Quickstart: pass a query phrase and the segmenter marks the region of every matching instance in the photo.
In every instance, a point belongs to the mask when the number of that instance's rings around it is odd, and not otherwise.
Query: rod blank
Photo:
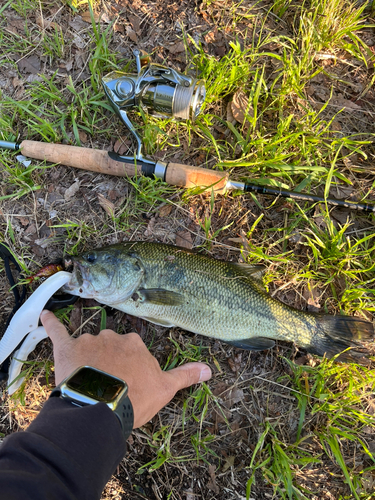
[[[326,203],[330,205],[357,210],[366,211],[375,213],[375,205],[358,203],[334,198],[329,198],[325,199],[315,195],[302,193],[286,190],[250,184],[245,184],[244,189],[245,192],[257,192],[257,193],[275,196],[280,196],[293,199],[315,203],[318,202]]]

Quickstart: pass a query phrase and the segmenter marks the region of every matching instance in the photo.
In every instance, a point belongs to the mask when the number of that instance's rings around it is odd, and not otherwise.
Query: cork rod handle
[[[84,148],[59,144],[46,143],[35,141],[24,140],[20,145],[20,150],[25,156],[54,163],[100,173],[118,176],[133,176],[142,174],[141,167],[132,164],[119,161],[110,157],[107,151]],[[165,180],[168,184],[187,188],[198,187],[212,189],[217,193],[224,193],[228,178],[228,173],[203,168],[174,163],[168,163],[166,171]]]
[[[29,157],[54,163],[100,173],[118,176],[133,176],[140,173],[140,168],[130,164],[121,162],[110,158],[107,151],[90,149],[81,147],[58,144],[46,143],[35,141],[24,140],[20,145],[20,149],[23,155]]]
[[[215,193],[224,193],[228,179],[228,173],[197,167],[174,163],[168,163],[165,180],[168,184],[187,188],[198,187],[213,189]]]

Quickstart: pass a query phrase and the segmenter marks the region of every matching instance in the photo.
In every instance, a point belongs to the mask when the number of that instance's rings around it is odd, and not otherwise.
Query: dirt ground
[[[197,354],[213,368],[214,376],[207,386],[207,398],[198,401],[194,388],[183,391],[144,428],[134,431],[129,441],[129,451],[103,493],[102,500],[139,499],[244,500],[251,471],[249,467],[254,451],[268,423],[278,432],[278,440],[289,445],[295,444],[300,413],[297,400],[291,388],[292,371],[285,357],[309,368],[321,362],[291,344],[279,342],[273,350],[257,353],[238,350],[213,339],[207,339],[175,328],[170,330],[107,308],[107,327],[122,333],[137,331],[163,367],[176,355],[176,342],[186,361]],[[62,258],[63,254],[130,240],[156,241],[196,248],[204,243],[205,234],[199,223],[210,211],[210,198],[204,195],[193,197],[184,205],[179,203],[183,193],[175,191],[166,195],[173,205],[157,201],[153,206],[140,204],[120,228],[113,224],[101,200],[105,198],[118,215],[128,209],[134,198],[134,187],[128,180],[54,165],[39,175],[40,189],[17,200],[2,200],[0,207],[0,230],[5,240],[32,271]],[[233,3],[225,0],[209,2],[183,0],[179,2],[128,0],[102,2],[95,11],[104,29],[116,18],[110,49],[118,53],[118,63],[131,60],[135,46],[153,55],[153,60],[184,71],[187,63],[184,46],[181,41],[182,29],[195,40],[200,41],[205,51],[220,59],[228,52],[230,42],[238,38],[243,42],[245,34],[251,27],[246,17],[238,16],[234,27]],[[6,62],[0,66],[0,85],[3,95],[21,101],[28,84],[43,75],[48,78],[57,71],[59,86],[67,85],[69,77],[77,85],[90,79],[88,60],[92,46],[87,43],[87,32],[92,28],[84,8],[77,13],[63,3],[51,2],[41,5],[43,17],[61,26],[69,49],[60,61],[47,59],[39,46],[25,57],[14,56],[19,72]],[[263,212],[264,216],[253,236],[272,228],[284,227],[289,202],[280,200],[269,210],[262,210],[250,196],[217,196],[211,224],[213,231],[232,223],[228,229],[221,231],[208,251],[219,259],[241,261],[243,238]],[[306,497],[312,500],[337,500],[351,497],[340,466],[326,455],[313,431],[323,424],[323,416],[308,411],[303,432],[306,438],[300,446],[306,456],[320,457],[315,463],[295,464],[297,486],[313,491]],[[359,66],[352,67],[348,75],[347,65],[335,61],[337,84],[325,114],[328,119],[343,104],[352,103],[352,113],[336,117],[337,133],[355,132],[367,135],[374,132],[375,95],[371,87],[363,100],[352,98],[361,94],[369,81]],[[0,431],[4,436],[26,427],[35,418],[55,380],[47,362],[52,360],[51,342],[43,341],[35,352],[36,365],[24,393],[24,404],[7,397],[4,384],[1,389]],[[312,296],[306,286],[280,281],[269,283],[270,292],[289,305],[306,310],[325,304],[334,312],[326,289]],[[102,135],[92,138],[84,133],[80,134],[82,146],[124,152],[129,144],[127,130],[109,110],[103,127],[110,128],[117,119],[116,134],[109,139]],[[93,301],[79,300],[69,314],[69,330],[81,334],[80,325],[85,321],[84,332],[99,333],[101,315]],[[194,165],[213,164],[198,148],[205,140],[197,137],[179,149],[166,147],[155,156]],[[306,95],[318,109],[330,96],[331,82],[322,73],[310,82]],[[271,474],[267,479],[258,470],[251,491],[252,500],[265,500],[284,498],[273,491]],[[2,269],[0,273],[0,324],[4,324],[13,306],[13,297]],[[370,458],[358,450],[356,443],[347,442],[345,450],[349,469],[361,470],[371,466]],[[24,37],[24,18],[8,6],[3,12],[2,29]],[[244,0],[237,9],[244,14],[251,7],[261,17],[266,15],[270,2],[251,2]],[[297,237],[287,243],[298,261],[304,263],[309,256]],[[267,29],[288,31],[288,18],[281,23],[271,14],[267,19]],[[367,161],[368,172],[359,179],[364,189],[373,183],[374,165]],[[354,219],[353,230],[359,231],[374,224],[369,217]],[[284,250],[277,242],[279,235],[275,231],[269,235],[269,245],[275,244],[271,254],[276,255]],[[40,12],[30,13],[27,20],[35,29],[40,28]],[[375,46],[375,34],[369,30],[364,40],[371,48]],[[341,224],[349,213],[335,209],[333,215]],[[368,495],[375,484],[373,472],[368,472]],[[156,457],[166,456],[164,465],[153,469]],[[27,124],[18,122],[20,136],[27,136]],[[224,115],[227,103],[218,103],[215,112]],[[375,400],[369,396],[367,410],[375,412]],[[304,103],[297,101],[290,104],[298,114]],[[367,438],[374,447],[373,429],[369,428]],[[259,196],[264,207],[271,204],[270,198]],[[368,145],[366,150],[373,159],[373,145]],[[59,221],[71,227],[55,227]],[[328,57],[324,64],[329,68],[332,62]],[[199,441],[199,452],[193,445]]]

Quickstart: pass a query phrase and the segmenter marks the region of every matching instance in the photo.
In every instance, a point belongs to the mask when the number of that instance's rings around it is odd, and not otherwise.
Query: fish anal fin
[[[255,337],[253,338],[237,340],[233,341],[225,340],[225,342],[235,347],[247,350],[259,351],[273,348],[275,345],[275,341],[264,337]]]
[[[142,319],[146,320],[154,324],[165,327],[169,328],[173,328],[175,325],[159,318],[155,318],[151,317],[142,316]]]
[[[155,305],[174,306],[178,306],[184,304],[184,296],[176,292],[168,290],[155,288],[156,289],[139,289],[136,293],[140,296],[142,301],[150,303]]]

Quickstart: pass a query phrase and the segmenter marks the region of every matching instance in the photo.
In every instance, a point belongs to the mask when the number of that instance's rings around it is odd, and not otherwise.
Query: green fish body
[[[164,244],[144,242],[128,242],[91,251],[73,259],[74,268],[71,282],[63,290],[85,298],[93,298],[99,302],[154,323],[168,327],[176,326],[198,334],[218,339],[244,349],[261,350],[273,347],[275,340],[290,341],[312,353],[330,357],[350,347],[359,347],[355,340],[367,340],[373,337],[373,324],[356,318],[308,313],[294,309],[269,296],[262,286],[259,268],[243,264],[221,261],[180,248]],[[364,354],[353,349],[340,358],[351,360]]]

